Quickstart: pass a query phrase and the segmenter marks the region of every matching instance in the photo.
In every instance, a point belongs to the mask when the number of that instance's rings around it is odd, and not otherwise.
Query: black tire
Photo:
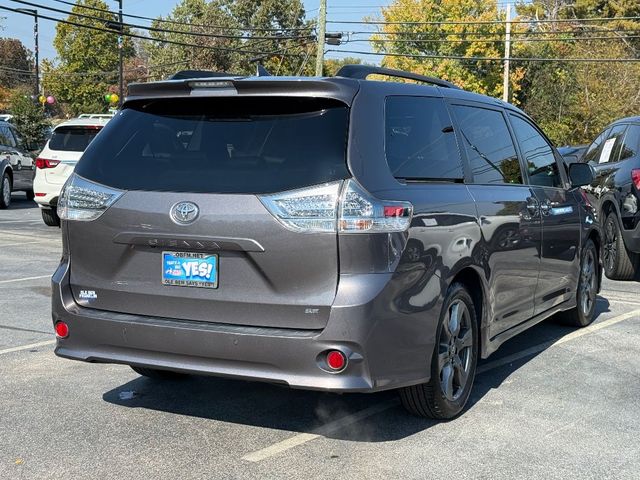
[[[593,241],[589,239],[584,246],[581,255],[580,272],[576,295],[577,306],[570,310],[557,314],[558,319],[563,323],[571,326],[580,327],[585,327],[593,322],[595,316],[596,298],[598,287],[599,277],[598,252]]]
[[[33,190],[31,189],[32,190],[28,190],[25,192],[27,200],[31,200],[30,201],[34,200],[35,196],[35,194]]]
[[[607,277],[613,280],[630,280],[634,279],[636,266],[638,262],[638,255],[627,250],[622,237],[620,224],[615,211],[610,213],[605,219],[603,231],[604,236],[603,249],[603,256],[604,272]]]
[[[11,201],[11,195],[12,185],[11,178],[8,173],[5,172],[2,177],[0,184],[0,209],[6,209],[10,207]]]
[[[153,369],[144,367],[131,366],[132,369],[137,373],[148,378],[159,380],[177,380],[182,379],[188,376],[188,375],[172,371],[164,370]]]
[[[455,418],[462,412],[467,402],[473,385],[478,357],[478,325],[474,303],[465,286],[459,283],[451,285],[444,300],[443,307],[436,332],[436,344],[432,356],[430,382],[403,388],[399,392],[402,405],[411,413],[418,416],[442,420]],[[451,320],[456,317],[458,327],[451,330]],[[452,317],[453,307],[457,308],[455,317]]]
[[[47,226],[56,227],[60,227],[60,219],[55,208],[50,209],[41,209],[41,213],[43,221]]]

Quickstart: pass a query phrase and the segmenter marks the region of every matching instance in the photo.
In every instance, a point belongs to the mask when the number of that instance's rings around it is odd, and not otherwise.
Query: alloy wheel
[[[596,295],[596,265],[595,256],[593,250],[589,249],[585,252],[581,268],[580,289],[580,304],[582,312],[585,316],[588,316],[594,304]]]
[[[604,262],[608,272],[612,271],[615,269],[617,257],[617,227],[614,222],[616,221],[613,216],[609,216],[605,224],[605,240],[603,250],[603,254]]]
[[[9,178],[5,176],[3,180],[3,200],[5,205],[9,205],[11,198],[11,187],[10,183]]]
[[[462,394],[468,382],[472,365],[473,343],[473,333],[470,314],[465,303],[460,300],[456,300],[450,305],[440,333],[438,363],[440,378],[440,385],[445,398],[451,401],[456,401]]]

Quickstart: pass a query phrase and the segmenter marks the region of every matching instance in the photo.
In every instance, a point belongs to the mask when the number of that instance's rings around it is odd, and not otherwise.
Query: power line
[[[505,38],[496,38],[494,39],[381,39],[377,40],[367,39],[350,39],[342,41],[344,44],[353,43],[360,43],[364,42],[379,43],[407,44],[424,43],[503,43]],[[559,42],[586,41],[595,40],[616,40],[639,39],[640,35],[635,35],[613,36],[603,36],[564,38],[555,38],[551,39],[539,38],[525,38],[513,40],[515,42],[550,42],[548,43]]]
[[[211,50],[215,50],[231,52],[238,52],[238,49],[189,43],[181,42],[165,39],[153,38],[128,32],[116,32],[112,30],[78,23],[47,16],[39,14],[39,18],[82,28],[114,34],[120,34],[127,37],[150,41],[187,47],[202,48]],[[244,50],[240,53],[255,55],[283,55],[279,52],[263,52],[251,50]],[[19,10],[8,7],[0,6],[0,9],[16,13],[25,14]],[[286,53],[285,56],[296,57],[301,57],[305,55],[301,54]]]
[[[236,27],[212,25],[198,24],[173,20],[163,19],[123,13],[124,17],[133,18],[155,22],[195,27],[199,27],[215,29],[237,30],[244,31],[305,31],[312,30],[314,27],[295,27],[279,28],[267,27],[263,28],[251,27]],[[113,13],[109,10],[91,6],[82,5],[78,7],[90,10]],[[76,3],[64,0],[52,0],[56,2],[72,6],[78,6]]]
[[[127,23],[123,22],[121,27],[135,28],[160,33],[172,33],[193,36],[228,39],[243,39],[266,40],[280,40],[303,39],[309,39],[314,37],[308,36],[254,36],[248,37],[243,35],[212,34],[201,32],[190,32],[173,30]],[[35,7],[70,16],[74,16],[91,20],[108,21],[105,18],[71,12],[64,10],[46,6],[23,0],[11,0],[12,2]],[[114,23],[120,23],[112,21]]]
[[[563,35],[575,33],[620,33],[639,34],[640,30],[632,29],[592,29],[594,30],[560,31],[511,31],[512,35],[525,36],[534,35],[532,36],[545,35]],[[432,32],[423,32],[415,31],[390,32],[378,31],[353,31],[348,33],[352,35],[378,35],[391,36],[424,35],[432,35]],[[458,33],[452,32],[443,32],[441,31],[436,33],[443,37],[458,36],[466,37],[467,36],[476,36],[483,37],[499,35],[502,32],[462,32]]]
[[[326,52],[331,52],[363,55],[376,56],[404,57],[409,58],[436,59],[447,59],[474,62],[481,61],[498,61],[502,62],[506,59],[502,57],[480,57],[476,56],[470,57],[454,55],[409,54],[389,53],[373,52],[349,50],[342,50],[330,49]],[[611,63],[634,62],[640,62],[640,58],[551,58],[529,57],[512,57],[508,59],[512,61],[531,62],[567,62],[590,63],[598,63],[602,62]]]
[[[327,23],[354,24],[363,25],[453,25],[481,25],[504,24],[504,20],[464,21],[436,21],[414,22],[397,22],[375,21],[355,21],[327,20]],[[534,20],[519,20],[511,21],[512,24],[533,24],[556,23],[600,22],[601,21],[619,21],[623,20],[640,21],[640,16],[626,16],[624,17],[611,17],[595,18],[573,19]]]

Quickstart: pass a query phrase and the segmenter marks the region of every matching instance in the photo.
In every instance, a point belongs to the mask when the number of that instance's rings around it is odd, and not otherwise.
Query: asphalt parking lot
[[[213,378],[196,378],[166,383],[144,379],[125,366],[85,364],[57,358],[53,354],[54,339],[49,310],[49,277],[56,267],[60,252],[59,230],[43,225],[36,205],[15,194],[12,209],[0,212],[0,479],[80,478],[123,479],[328,478],[485,478],[489,479],[592,478],[640,479],[640,282],[606,282],[599,298],[597,322],[585,329],[576,330],[548,321],[512,340],[481,365],[468,410],[460,418],[444,424],[411,417],[400,407],[393,392],[371,395],[339,395],[291,390],[276,386]]]

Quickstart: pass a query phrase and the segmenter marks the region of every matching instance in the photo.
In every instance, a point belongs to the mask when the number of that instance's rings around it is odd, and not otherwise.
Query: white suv
[[[61,189],[88,145],[110,119],[109,115],[96,118],[81,117],[64,122],[55,127],[51,137],[36,160],[36,173],[34,181],[35,200],[41,209],[42,218],[47,226],[59,226],[60,222],[56,208]]]

